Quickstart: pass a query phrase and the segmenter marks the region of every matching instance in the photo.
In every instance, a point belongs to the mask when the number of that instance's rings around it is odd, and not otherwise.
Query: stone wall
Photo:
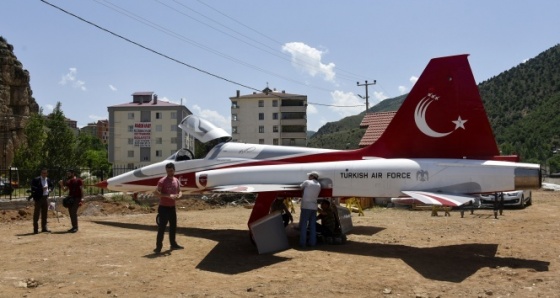
[[[24,134],[24,128],[30,115],[39,112],[39,107],[32,95],[29,72],[23,68],[22,63],[18,61],[13,51],[13,46],[9,44],[1,35],[0,37],[0,170],[4,169],[12,163],[14,151],[26,142]]]

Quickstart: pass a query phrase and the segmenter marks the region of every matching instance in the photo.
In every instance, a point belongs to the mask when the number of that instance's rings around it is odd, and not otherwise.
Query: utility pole
[[[370,85],[374,85],[376,84],[376,80],[375,79],[372,83],[368,83],[367,79],[364,84],[359,84],[361,83],[357,82],[357,86],[365,86],[366,93],[365,97],[366,103],[366,113],[368,112],[369,108],[369,103],[368,98],[369,100],[368,90],[368,86]],[[360,95],[359,94],[357,95],[361,98],[365,98]]]

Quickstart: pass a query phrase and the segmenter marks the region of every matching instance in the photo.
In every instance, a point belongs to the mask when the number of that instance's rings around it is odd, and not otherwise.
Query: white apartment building
[[[307,104],[307,95],[302,95],[285,93],[285,91],[278,92],[267,87],[260,93],[255,92],[248,95],[241,95],[238,89],[235,97],[230,97],[231,103],[231,114],[232,140],[236,142],[277,145],[294,146],[307,146],[307,116],[306,112]]]
[[[109,130],[108,149],[109,161],[115,167],[125,167],[129,169],[133,169],[164,160],[184,146],[194,152],[194,141],[192,137],[186,136],[178,126],[182,119],[188,115],[192,114],[185,106],[173,103],[158,100],[157,95],[152,92],[134,92],[132,102],[112,106],[108,106],[109,118]]]

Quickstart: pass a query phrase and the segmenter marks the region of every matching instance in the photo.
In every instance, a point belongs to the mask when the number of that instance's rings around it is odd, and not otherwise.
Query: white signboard
[[[151,147],[151,123],[143,122],[138,122],[134,124],[134,131],[133,129],[134,136],[133,141],[134,139],[134,146],[141,147]]]

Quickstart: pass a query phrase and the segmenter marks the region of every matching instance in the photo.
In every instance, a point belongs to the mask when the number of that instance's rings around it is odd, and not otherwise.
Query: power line
[[[114,4],[110,3],[111,7],[107,5],[102,3],[98,0],[93,0],[101,5],[102,5],[119,13],[146,25],[163,33],[169,35],[189,44],[207,51],[231,61],[270,75],[298,84],[305,85],[305,84],[287,77],[285,77],[267,70],[243,61],[197,42],[188,38],[183,35],[161,26]],[[331,91],[327,89],[323,90]]]
[[[160,0],[154,0],[159,3],[177,12],[217,31],[233,38],[243,43],[267,53],[281,59],[302,67],[311,68],[315,71],[320,72],[320,67],[303,59],[296,57],[291,57],[287,54],[283,53],[278,53],[276,49],[248,36],[205,15],[191,8],[184,4],[180,3],[176,0],[173,1],[186,9],[187,9],[219,25],[224,28],[237,34],[251,41],[255,44],[252,44],[204,22],[188,15],[164,3]],[[225,17],[250,30],[262,36],[266,36],[266,35],[244,24],[212,7],[205,3],[201,3]],[[350,74],[348,75],[337,73],[337,77],[350,81],[362,77],[344,70],[338,67],[339,72]],[[283,46],[282,43],[271,38],[267,38],[274,42],[278,46]],[[254,45],[256,44],[261,45],[267,49]]]
[[[123,36],[101,26],[87,20],[62,8],[43,0],[40,1],[44,3],[63,12],[80,20],[112,35],[146,50],[162,57],[203,73],[224,81],[246,88],[251,90],[260,92],[261,90],[223,77],[204,70],[174,58],[141,44]],[[318,103],[308,102],[310,104],[326,106],[341,107],[357,107],[356,105],[350,106],[343,106],[323,104]]]
[[[248,29],[269,40],[281,46],[283,45],[282,42],[276,40],[263,33],[262,33],[255,29],[247,25],[226,14],[204,2],[197,0],[201,4],[206,6],[221,15]],[[338,76],[349,81],[357,78],[361,78],[362,76],[353,73],[345,70],[339,67],[338,71],[348,74],[349,75],[342,75],[338,74]],[[296,58],[296,64],[301,65],[305,65],[313,67],[315,70],[319,70],[315,66],[303,60]],[[230,30],[237,32],[232,29],[228,27],[226,27]],[[174,2],[178,3],[178,1],[174,0]],[[180,4],[184,7],[186,5]],[[261,45],[263,43],[257,42]],[[213,20],[212,21],[219,23]],[[190,9],[193,11],[195,10]],[[199,12],[194,11],[197,13]]]
[[[181,61],[159,52],[127,38],[102,27],[94,23],[84,19],[70,12],[63,9],[44,0],[40,0],[40,1],[53,7],[84,22],[85,22],[99,29],[117,37],[151,52],[160,56],[193,69],[206,74],[233,84],[244,87],[251,90],[260,91],[260,90],[251,87],[220,76],[201,69]]]

